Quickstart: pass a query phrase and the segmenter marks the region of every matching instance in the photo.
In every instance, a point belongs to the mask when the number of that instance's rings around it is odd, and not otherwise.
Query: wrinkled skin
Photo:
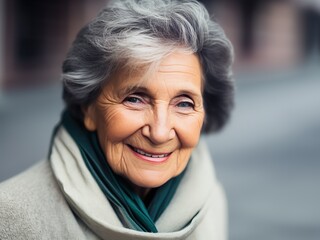
[[[111,81],[105,85],[102,92],[96,101],[84,110],[84,124],[89,131],[97,131],[100,144],[108,162],[113,171],[129,180],[139,193],[162,185],[172,178],[180,174],[185,168],[189,160],[192,151],[198,143],[205,114],[202,97],[202,89],[201,66],[197,55],[176,52],[163,59],[155,72],[147,80],[141,81],[141,73],[129,74],[125,71],[120,71],[112,77]]]

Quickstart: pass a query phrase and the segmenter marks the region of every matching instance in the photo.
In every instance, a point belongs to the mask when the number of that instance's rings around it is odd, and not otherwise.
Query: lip
[[[140,159],[148,162],[157,164],[166,162],[169,158],[172,152],[166,153],[161,153],[149,152],[139,148],[134,147],[130,145],[127,145],[134,155]],[[149,156],[147,156],[144,154],[142,154],[143,152],[147,154]]]

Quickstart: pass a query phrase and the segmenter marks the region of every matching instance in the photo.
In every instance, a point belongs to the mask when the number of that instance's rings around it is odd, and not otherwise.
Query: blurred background
[[[236,106],[229,124],[222,132],[206,137],[216,166],[217,175],[225,188],[229,206],[229,236],[231,240],[265,239],[320,240],[320,144],[320,0],[279,0],[275,1],[251,0],[209,0],[202,1],[224,29],[234,46],[235,52],[234,75],[237,90],[236,95]],[[61,64],[67,51],[80,27],[94,17],[99,9],[106,4],[107,0],[58,0],[54,1],[0,0],[0,182],[20,172],[46,156],[53,127],[58,122],[63,106],[60,81]]]

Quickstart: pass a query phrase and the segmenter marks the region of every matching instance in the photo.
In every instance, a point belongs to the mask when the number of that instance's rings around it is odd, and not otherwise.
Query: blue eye
[[[143,101],[137,97],[128,97],[127,98],[126,97],[124,101],[126,102],[133,103],[140,103]]]
[[[194,106],[194,104],[190,102],[184,101],[177,104],[177,106],[181,108],[193,108]]]

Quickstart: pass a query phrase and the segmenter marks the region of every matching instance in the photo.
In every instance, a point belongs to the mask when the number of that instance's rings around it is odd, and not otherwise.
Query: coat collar
[[[205,214],[209,199],[212,187],[216,181],[211,160],[208,152],[202,140],[193,152],[189,165],[183,178],[171,202],[156,223],[159,233],[146,233],[133,230],[123,227],[109,202],[102,192],[84,163],[79,150],[77,146],[65,129],[61,126],[54,139],[50,160],[54,174],[67,201],[72,209],[85,224],[97,235],[103,239],[121,239],[125,240],[158,239],[184,239],[191,234],[198,225]]]

